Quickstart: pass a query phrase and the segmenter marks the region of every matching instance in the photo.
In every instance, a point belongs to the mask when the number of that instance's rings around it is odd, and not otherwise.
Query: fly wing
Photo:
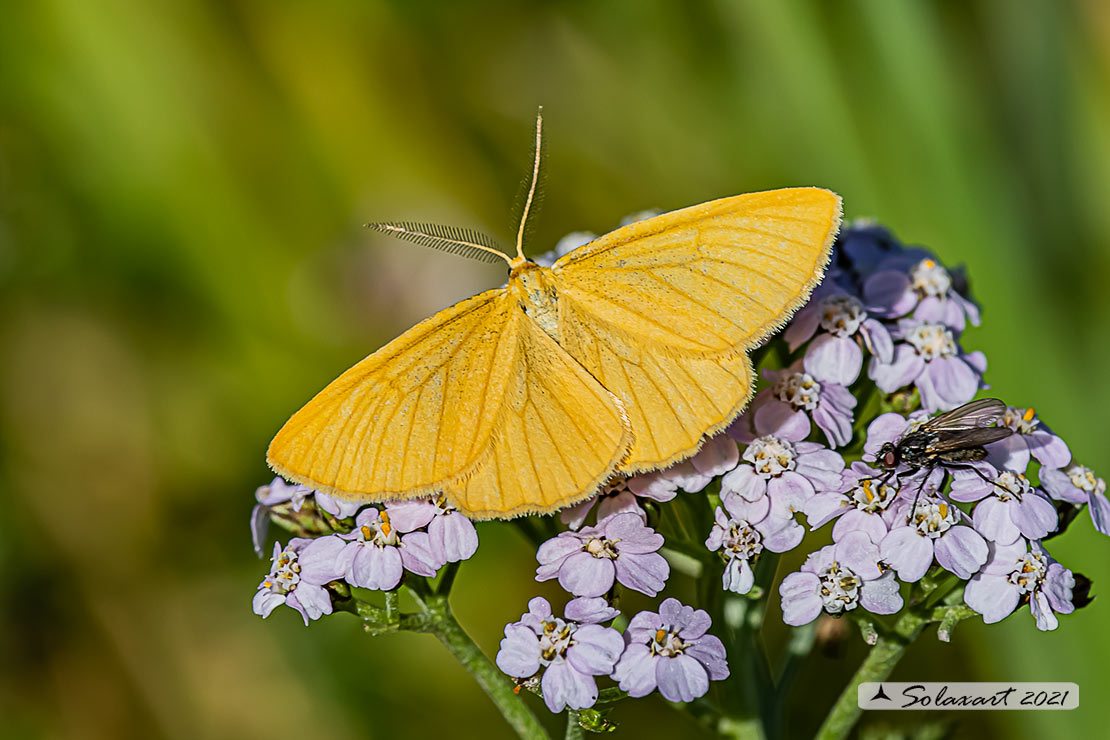
[[[967,429],[960,431],[943,431],[936,434],[930,441],[928,452],[940,453],[983,446],[1008,437],[1014,433],[1009,427],[983,427]]]
[[[1005,413],[1007,407],[1005,403],[998,399],[990,398],[973,401],[928,420],[918,430],[934,433],[949,432],[963,432],[990,427]]]

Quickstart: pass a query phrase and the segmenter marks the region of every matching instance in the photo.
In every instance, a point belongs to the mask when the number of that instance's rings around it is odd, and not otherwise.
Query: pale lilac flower
[[[1022,473],[1026,471],[1031,455],[1047,468],[1060,468],[1066,465],[1072,456],[1066,443],[1056,435],[1035,416],[1034,409],[1009,406],[999,421],[999,426],[1007,426],[1017,433],[986,446],[989,454],[987,460],[1000,469],[1007,469]]]
[[[823,331],[811,342],[804,355],[804,370],[819,381],[828,381],[847,386],[855,382],[862,368],[863,358],[861,344],[866,346],[869,352],[884,362],[891,362],[893,343],[887,328],[877,319],[870,318],[859,299],[835,289],[825,291],[800,310],[784,333],[784,338],[792,352],[809,339],[819,328]]]
[[[966,579],[976,572],[988,557],[988,546],[982,535],[964,523],[967,518],[965,514],[938,494],[934,485],[929,484],[912,497],[917,500],[912,515],[908,519],[903,516],[913,502],[904,499],[891,510],[898,514],[893,520],[890,532],[880,542],[879,547],[883,560],[893,567],[902,581],[913,582],[921,579],[934,561],[960,578]]]
[[[964,502],[979,501],[971,514],[975,528],[989,540],[1002,545],[1011,544],[1021,537],[1032,540],[1039,540],[1055,530],[1057,525],[1057,512],[1049,498],[1035,488],[1023,474],[1007,470],[1000,472],[987,462],[979,462],[971,469],[952,469],[953,480],[949,497],[955,501]]]
[[[887,261],[887,265],[906,262],[907,257],[917,260],[903,269],[882,269],[872,275],[864,282],[863,295],[870,309],[887,318],[904,316],[913,310],[913,318],[920,321],[940,323],[961,333],[968,323],[978,327],[980,320],[978,308],[955,289],[953,275],[933,258],[919,249]]]
[[[537,582],[558,578],[561,586],[573,595],[594,597],[604,595],[613,585],[614,579],[627,587],[652,596],[662,589],[669,575],[669,565],[657,551],[663,544],[663,537],[647,527],[637,514],[625,512],[611,515],[602,520],[594,527],[585,527],[577,532],[564,532],[543,543],[537,551]]]
[[[711,551],[719,551],[726,564],[722,579],[724,589],[742,594],[749,593],[754,583],[754,575],[750,563],[764,549],[774,552],[785,552],[797,546],[804,537],[804,528],[795,522],[790,512],[775,512],[769,497],[763,496],[754,501],[748,501],[735,494],[726,494],[721,497],[724,508],[718,507],[715,514],[715,523],[704,545]]]
[[[835,519],[832,535],[834,542],[838,542],[851,531],[863,531],[873,543],[878,544],[888,532],[891,507],[898,495],[898,487],[889,483],[894,477],[879,472],[862,462],[856,461],[842,475],[842,492],[829,492],[819,493],[807,502],[804,511],[812,531]]]
[[[275,476],[269,484],[260,487],[256,490],[255,497],[259,504],[265,506],[274,506],[280,503],[292,502],[293,511],[299,511],[304,501],[313,491],[300,484],[289,483],[279,476]]]
[[[873,357],[869,366],[869,375],[884,393],[892,393],[913,383],[920,392],[923,407],[931,412],[953,409],[971,400],[981,385],[981,377],[986,369],[986,358],[980,351],[966,354],[959,348],[950,329],[942,324],[903,318],[895,335],[904,342],[895,345],[893,361],[887,364]]]
[[[1106,481],[1096,476],[1090,468],[1073,462],[1062,470],[1042,467],[1039,472],[1041,482],[1046,491],[1055,499],[1081,505],[1087,502],[1095,529],[1104,534],[1110,535],[1110,503],[1106,495]]]
[[[819,444],[802,441],[809,432],[808,421],[791,415],[781,416],[781,407],[765,405],[751,414],[743,414],[728,432],[747,444],[742,456],[745,462],[726,474],[721,481],[721,495],[734,494],[753,502],[765,495],[770,496],[775,511],[780,513],[802,511],[806,502],[818,491],[838,490],[844,463],[840,455]]]
[[[668,501],[679,488],[690,493],[700,492],[714,479],[733,469],[739,461],[739,451],[733,439],[728,434],[720,434],[707,440],[697,454],[666,469],[638,475],[631,478],[628,483],[629,489],[638,496],[650,498],[659,501]]]
[[[803,370],[800,360],[782,370],[763,370],[763,376],[772,386],[760,390],[752,400],[750,413],[765,405],[775,407],[774,416],[793,417],[794,423],[800,425],[804,422],[807,426],[806,437],[809,433],[808,426],[810,417],[824,433],[831,447],[843,446],[852,439],[853,410],[857,402],[854,396],[841,384],[829,381],[819,382]]]
[[[253,507],[251,515],[251,526],[252,540],[256,554],[261,558],[263,554],[266,537],[270,522],[270,513],[273,507],[291,501],[293,511],[300,511],[304,501],[313,492],[302,485],[288,483],[279,476],[275,476],[271,483],[257,488],[255,494],[257,504]]]
[[[259,586],[253,600],[253,611],[264,618],[268,617],[277,606],[284,604],[300,612],[306,626],[310,621],[332,612],[331,601],[324,584],[342,577],[342,573],[335,570],[334,559],[315,557],[305,550],[316,541],[295,537],[286,548],[275,542],[270,573]]]
[[[640,505],[635,494],[629,489],[629,479],[620,478],[605,485],[599,493],[592,497],[562,510],[559,514],[560,521],[572,529],[580,528],[596,504],[598,521],[616,513],[635,513],[646,525],[647,513]],[[661,501],[669,500],[675,497],[677,489],[676,483],[673,487],[652,480],[652,485],[646,487],[649,492],[648,498]]]
[[[560,520],[573,530],[583,526],[590,511],[596,503],[598,521],[616,513],[626,512],[637,513],[646,524],[648,515],[639,502],[639,498],[663,502],[673,499],[680,488],[691,493],[699,492],[715,478],[734,468],[739,460],[739,450],[734,440],[723,434],[707,440],[697,454],[665,469],[636,475],[626,479],[618,479],[609,483],[596,496],[560,511]]]
[[[657,688],[666,700],[688,702],[705,694],[708,690],[710,680],[721,680],[729,676],[725,647],[717,637],[706,633],[712,622],[707,612],[683,605],[674,598],[667,598],[661,604],[658,613],[643,611],[634,616],[624,634],[625,649],[612,675],[622,689],[633,697],[645,696]]]
[[[565,618],[554,617],[548,602],[541,596],[529,601],[529,610],[520,621],[507,625],[496,659],[497,666],[508,675],[518,678],[532,678],[543,666],[544,670],[540,685],[545,703],[551,712],[560,712],[566,707],[581,709],[593,706],[599,696],[595,676],[611,674],[624,648],[624,640],[617,630],[598,624],[616,616],[618,612],[608,606],[604,599],[576,599],[568,603],[564,611]]]
[[[385,508],[389,515],[392,526],[400,533],[408,533],[426,527],[437,568],[448,562],[458,562],[469,558],[477,551],[478,537],[473,523],[449,504],[443,496],[433,498],[419,499],[387,503]]]
[[[841,614],[861,606],[868,611],[877,614],[892,614],[901,609],[903,602],[893,573],[881,566],[879,549],[863,532],[853,531],[844,536],[842,540],[810,554],[800,570],[787,576],[780,585],[779,592],[782,600],[783,618],[788,625],[799,626],[811,622],[824,611],[830,614]]]
[[[397,586],[404,570],[426,577],[434,576],[441,563],[431,544],[429,536],[426,532],[412,532],[404,534],[392,525],[388,511],[380,511],[373,506],[360,511],[355,523],[355,528],[349,534],[320,539],[330,541],[328,546],[335,549],[335,564],[345,575],[345,579],[353,586],[377,590],[391,590]]]
[[[1058,625],[1056,614],[1066,614],[1074,611],[1073,590],[1076,582],[1074,574],[1054,560],[1039,543],[1019,539],[1012,544],[992,546],[991,558],[965,586],[964,599],[967,605],[982,615],[985,623],[998,622],[1013,612],[1022,600],[1027,600],[1038,628],[1043,631],[1055,630]]]
[[[355,515],[367,503],[362,501],[344,499],[331,496],[322,492],[316,491],[315,496],[316,503],[319,508],[338,519],[346,519]]]

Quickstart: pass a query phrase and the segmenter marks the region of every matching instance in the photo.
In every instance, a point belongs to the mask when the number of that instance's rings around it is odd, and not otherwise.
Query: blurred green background
[[[823,185],[843,194],[848,217],[875,216],[907,241],[930,245],[949,263],[967,263],[986,321],[965,343],[988,353],[993,391],[1016,405],[1034,405],[1081,459],[1106,474],[1110,394],[1104,381],[1110,348],[1110,8],[1100,2],[572,2],[512,3],[49,0],[5,3],[0,34],[0,485],[0,736],[18,738],[223,738],[509,736],[490,704],[433,638],[407,635],[370,640],[344,615],[304,628],[290,609],[261,622],[249,602],[267,566],[252,554],[247,525],[254,488],[269,479],[263,458],[268,439],[289,414],[342,370],[428,313],[503,280],[503,270],[388,240],[359,228],[372,219],[431,220],[511,236],[510,205],[527,160],[535,108],[544,104],[549,147],[547,199],[530,252],[538,254],[571,229],[609,230],[625,214],[650,207],[674,208],[733,193],[791,185]],[[948,646],[927,635],[894,676],[909,679],[1077,681],[1083,693],[1079,711],[965,714],[959,735],[985,737],[1104,736],[1110,659],[1110,540],[1094,533],[1085,515],[1053,549],[1060,561],[1089,575],[1104,595],[1049,634],[1037,633],[1027,612],[989,629],[968,622]],[[461,571],[456,601],[460,618],[489,652],[536,590],[528,545],[507,528],[485,525],[480,554]],[[798,732],[812,727],[861,653],[855,639],[839,660],[816,655],[790,706]],[[628,737],[688,732],[693,727],[655,698],[617,710]]]

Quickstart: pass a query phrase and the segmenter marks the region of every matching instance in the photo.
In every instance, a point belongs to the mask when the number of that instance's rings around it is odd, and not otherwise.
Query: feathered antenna
[[[511,258],[499,248],[494,240],[486,235],[474,230],[433,224],[406,222],[380,222],[364,224],[367,228],[386,233],[417,244],[489,263],[502,259],[511,264]]]
[[[524,260],[523,245],[526,235],[529,231],[533,222],[532,217],[539,209],[539,203],[542,199],[543,193],[542,181],[544,173],[543,162],[545,153],[542,144],[542,105],[537,110],[532,170],[522,182],[518,202],[521,209],[516,243],[517,259]]]

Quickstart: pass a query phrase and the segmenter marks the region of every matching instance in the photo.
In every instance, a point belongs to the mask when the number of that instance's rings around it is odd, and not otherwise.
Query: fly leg
[[[989,485],[993,488],[998,488],[1004,490],[1016,498],[1020,499],[1019,493],[1011,490],[1010,488],[998,482],[987,477],[982,471],[970,464],[964,463],[945,462],[945,467],[952,469],[965,469],[973,472]]]
[[[937,464],[933,464],[919,469],[925,471],[918,486],[911,506],[907,514],[907,523],[912,527],[918,499],[925,483],[928,479],[935,468]]]

